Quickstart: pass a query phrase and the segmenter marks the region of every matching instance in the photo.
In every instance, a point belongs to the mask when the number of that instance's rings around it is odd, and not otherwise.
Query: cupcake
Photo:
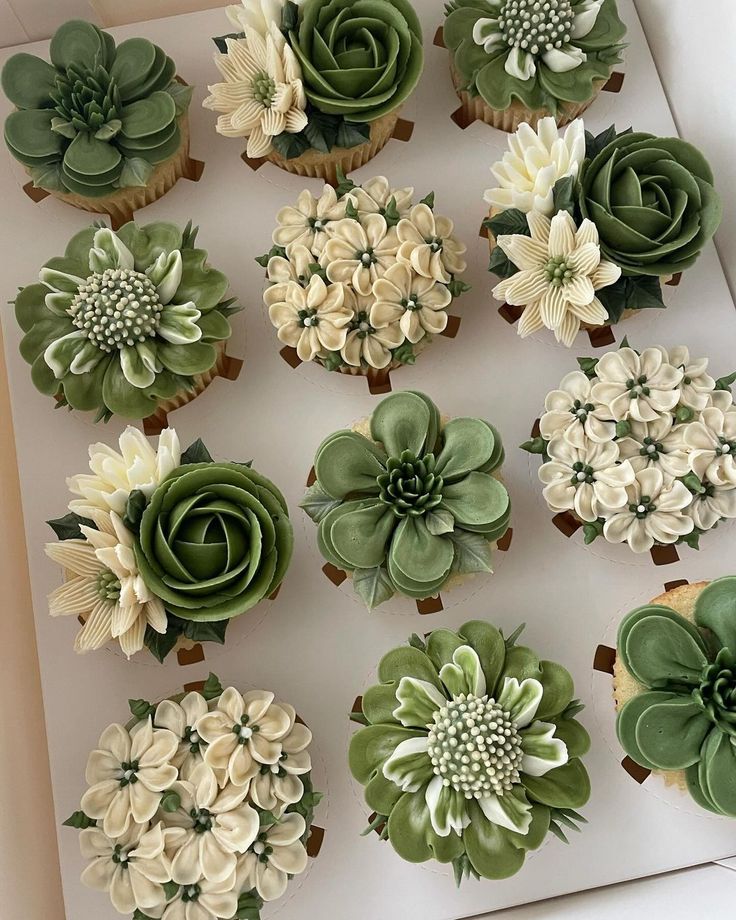
[[[370,383],[387,376],[394,369],[412,363],[438,333],[455,334],[457,324],[448,331],[448,312],[453,300],[470,288],[460,277],[466,268],[466,246],[455,238],[453,221],[435,213],[434,192],[415,204],[413,188],[392,188],[385,177],[376,177],[359,186],[343,176],[337,191],[327,184],[318,199],[305,189],[294,204],[279,211],[271,251],[257,260],[266,268],[269,284],[263,297],[279,339],[300,362],[314,361],[328,370],[367,377]]]
[[[627,345],[595,359],[579,359],[580,370],[571,371],[547,397],[536,436],[521,447],[543,459],[538,473],[548,507],[559,516],[572,518],[577,526],[583,526],[586,544],[600,538],[612,544],[624,544],[639,554],[682,543],[698,549],[700,537],[724,520],[736,519],[736,413],[730,388],[736,374],[715,380],[708,373],[708,359],[691,357],[687,348],[654,346],[639,352]]]
[[[214,59],[224,81],[209,87],[210,94],[203,105],[219,113],[216,129],[223,136],[247,138],[246,158],[266,160],[290,172],[336,183],[338,168],[347,173],[369,162],[386,144],[396,129],[400,108],[415,87],[423,69],[422,32],[417,16],[408,0],[304,0],[299,4],[282,0],[243,0],[243,4],[228,7],[227,13],[237,32],[215,40],[219,50]]]
[[[364,788],[365,801],[373,813],[370,829],[375,830],[407,861],[451,863],[458,885],[465,876],[501,880],[521,870],[528,852],[539,848],[550,831],[567,843],[562,826],[576,830],[585,819],[575,811],[589,801],[590,780],[581,759],[591,746],[587,732],[574,717],[584,708],[574,697],[573,678],[562,665],[540,659],[530,648],[514,645],[521,628],[506,640],[497,628],[484,621],[469,621],[456,632],[443,628],[430,632],[425,640],[413,635],[408,644],[386,653],[378,667],[378,683],[366,690],[351,718],[363,725],[351,738],[349,758],[351,773]]]
[[[467,120],[479,119],[503,131],[514,132],[523,121],[535,126],[542,117],[551,116],[562,127],[588,108],[611,76],[614,66],[620,63],[626,29],[618,14],[615,0],[449,0],[444,27],[444,44],[450,51],[452,76]]]
[[[46,545],[46,554],[64,570],[63,584],[48,597],[51,616],[74,615],[83,624],[74,644],[76,652],[87,652],[115,642],[128,658],[146,647],[160,662],[173,650],[206,640],[223,644],[228,623],[277,591],[285,575],[293,549],[293,534],[285,500],[275,485],[245,463],[215,462],[200,439],[182,454],[175,430],[164,430],[155,451],[140,431],[129,426],[119,438],[120,453],[102,442],[89,447],[90,472],[69,477],[66,484],[74,497],[65,516],[48,522],[59,540]]]
[[[350,430],[336,431],[321,444],[315,457],[314,482],[300,505],[318,525],[318,548],[328,563],[351,576],[354,590],[370,610],[396,594],[419,601],[436,595],[468,575],[492,571],[491,556],[494,545],[509,530],[510,498],[498,475],[505,455],[498,431],[485,420],[470,418],[443,419],[434,403],[424,394],[406,391],[392,394],[381,401],[369,419]]]
[[[12,155],[25,166],[35,186],[80,209],[109,215],[120,224],[130,219],[134,212],[163,196],[188,170],[189,131],[187,113],[193,90],[176,77],[176,65],[161,48],[143,38],[130,38],[117,45],[111,35],[85,20],[72,20],[62,25],[50,40],[50,63],[23,51],[9,58],[2,70],[2,88],[16,110],[5,121],[5,140]]]
[[[96,413],[95,421],[110,419],[114,415],[129,419],[144,419],[156,413],[163,415],[195,398],[226,365],[225,344],[232,334],[228,317],[239,310],[225,296],[230,285],[225,275],[209,266],[206,251],[195,247],[196,229],[189,224],[183,231],[171,223],[157,222],[138,226],[132,221],[116,231],[94,225],[78,233],[69,241],[64,256],[51,258],[40,270],[38,282],[21,288],[15,300],[15,315],[24,335],[19,350],[30,366],[35,388],[71,409]]]
[[[728,576],[709,582],[682,585],[665,592],[650,603],[628,613],[619,626],[614,674],[614,695],[617,711],[617,736],[628,756],[642,768],[661,774],[667,784],[688,792],[694,801],[703,808],[718,815],[736,818],[736,754],[732,740],[736,731],[736,577]]]
[[[553,118],[544,118],[535,129],[523,123],[509,139],[509,150],[491,169],[496,185],[484,193],[492,212],[483,225],[489,232],[491,255],[489,270],[501,278],[492,295],[507,304],[521,338],[547,327],[558,341],[569,348],[581,328],[589,332],[616,324],[637,310],[664,307],[661,282],[674,280],[695,261],[720,224],[722,208],[708,163],[697,149],[678,138],[662,138],[629,130],[618,134],[613,126],[596,138],[584,130],[582,119],[574,120],[559,138]]]
[[[86,863],[81,878],[83,885],[108,895],[116,911],[135,920],[225,920],[238,916],[259,920],[263,904],[282,898],[292,878],[304,872],[308,864],[307,842],[311,832],[315,807],[323,796],[312,788],[309,746],[313,737],[290,704],[275,701],[272,691],[224,689],[212,673],[200,688],[153,704],[141,699],[129,701],[133,718],[126,724],[109,724],[87,762],[87,787],[78,810],[64,824],[78,829],[81,854]],[[234,734],[233,722],[242,727]]]

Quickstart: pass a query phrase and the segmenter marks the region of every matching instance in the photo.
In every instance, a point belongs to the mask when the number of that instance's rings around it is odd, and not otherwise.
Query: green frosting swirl
[[[596,83],[608,80],[615,64],[620,63],[626,29],[618,14],[615,0],[605,0],[596,14],[587,0],[449,0],[444,28],[444,42],[453,54],[454,65],[461,79],[461,87],[473,96],[480,96],[493,110],[506,110],[516,99],[532,111],[547,110],[555,115],[561,103],[583,103],[593,97]],[[567,60],[558,64],[560,50],[565,53]],[[577,27],[576,21],[586,22],[585,26]],[[594,15],[594,25],[588,25]]]
[[[529,851],[537,849],[550,831],[565,839],[559,824],[574,827],[583,818],[573,811],[588,802],[590,781],[580,758],[589,750],[590,736],[574,716],[583,707],[573,699],[573,679],[563,666],[540,659],[529,647],[517,646],[486,621],[470,621],[456,632],[440,627],[423,640],[413,635],[409,645],[390,650],[378,665],[378,683],[364,692],[360,712],[352,715],[364,725],[351,738],[349,757],[351,773],[363,785],[366,804],[377,816],[372,827],[380,827],[398,854],[407,861],[452,863],[458,883],[465,875],[495,879],[507,878],[520,870]]]
[[[344,116],[346,121],[364,123],[373,121],[393,111],[404,102],[418,82],[423,66],[422,32],[418,17],[407,0],[307,0],[300,8],[298,29],[290,33],[290,43],[301,64],[307,98],[313,106],[324,113]]]
[[[282,581],[290,561],[293,547],[293,531],[284,497],[273,483],[244,464],[212,462],[188,464],[179,467],[155,490],[142,516],[135,546],[136,559],[143,581],[165,604],[168,611],[185,620],[200,621],[221,621],[242,614],[275,591]]]
[[[438,409],[426,395],[409,391],[391,394],[378,405],[370,420],[371,440],[354,431],[340,430],[326,439],[317,451],[315,462],[316,481],[301,505],[318,523],[318,543],[323,556],[338,568],[354,573],[354,587],[371,608],[396,593],[418,599],[434,596],[454,573],[490,571],[490,543],[499,539],[509,527],[510,501],[505,487],[492,475],[505,456],[499,434],[488,422],[472,418],[456,418],[442,427]]]
[[[646,689],[626,702],[618,713],[617,730],[619,740],[629,756],[640,765],[651,770],[685,771],[688,788],[694,800],[704,808],[721,815],[736,818],[736,626],[736,577],[730,576],[713,581],[697,596],[693,624],[667,606],[647,605],[630,612],[621,623],[618,635],[618,653],[627,669]]]
[[[142,38],[131,38],[116,46],[112,36],[83,20],[71,20],[60,27],[50,42],[50,63],[24,52],[12,56],[4,65],[0,79],[5,94],[17,108],[5,121],[5,139],[11,154],[28,168],[36,185],[52,191],[71,192],[91,198],[107,196],[119,188],[146,185],[155,165],[171,157],[182,143],[178,119],[188,108],[192,89],[175,82],[176,64],[157,46]]]
[[[713,174],[703,155],[692,145],[678,138],[659,138],[649,133],[621,133],[591,160],[586,160],[581,169],[579,202],[582,215],[595,222],[599,235],[602,255],[620,266],[624,275],[669,275],[689,268],[716,231],[722,215],[722,204],[713,186]]]
[[[24,335],[20,347],[21,355],[32,367],[32,378],[37,389],[74,409],[97,412],[98,419],[107,419],[114,414],[131,419],[145,418],[156,410],[158,403],[192,386],[194,377],[211,369],[217,361],[216,343],[230,338],[231,328],[227,316],[234,311],[229,302],[223,300],[229,285],[226,277],[206,264],[207,252],[194,246],[196,231],[188,227],[183,232],[173,224],[158,221],[140,227],[131,221],[117,232],[93,226],[79,232],[69,241],[64,256],[51,258],[41,269],[38,282],[22,288],[15,301],[15,315]]]

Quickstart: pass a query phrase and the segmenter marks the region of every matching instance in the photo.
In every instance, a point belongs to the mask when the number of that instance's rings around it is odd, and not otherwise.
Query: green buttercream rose
[[[70,192],[92,198],[107,196],[122,187],[146,185],[155,165],[171,157],[180,146],[181,138],[178,122],[190,104],[191,90],[175,81],[176,65],[159,47],[142,38],[131,38],[116,46],[112,36],[88,22],[74,19],[61,26],[50,41],[50,63],[24,52],[11,56],[2,70],[1,87],[16,109],[5,121],[5,140],[12,155],[27,167],[36,185],[52,191]]]
[[[159,221],[140,227],[131,221],[118,231],[92,226],[73,236],[63,256],[50,259],[41,270],[38,283],[22,288],[15,301],[15,315],[25,335],[19,348],[23,357],[32,367],[32,381],[43,394],[56,396],[75,410],[94,411],[104,420],[115,414],[131,419],[144,418],[154,412],[160,400],[169,399],[184,389],[191,389],[194,377],[211,369],[217,361],[216,343],[229,339],[231,305],[223,300],[228,287],[227,277],[206,265],[207,252],[194,247],[195,231]]]
[[[242,614],[273,593],[282,581],[290,561],[293,547],[293,534],[285,499],[273,483],[244,464],[211,462],[184,465],[175,470],[154,492],[142,516],[135,546],[136,559],[143,579],[150,590],[163,600],[168,611],[185,620],[202,621],[220,621]]]
[[[581,168],[579,202],[582,215],[595,222],[599,235],[602,255],[621,266],[624,275],[670,275],[689,268],[716,231],[722,215],[721,201],[713,186],[713,174],[703,155],[692,145],[678,138],[660,138],[650,134],[629,132],[618,135],[591,160],[587,160]]]
[[[301,65],[307,98],[315,108],[325,113],[339,115],[352,122],[371,122],[393,111],[402,104],[417,84],[422,71],[423,57],[421,28],[415,12],[407,0],[307,0],[301,7],[297,30],[290,33],[289,41]]]
[[[650,770],[684,771],[691,796],[703,808],[724,816],[736,817],[736,625],[736,577],[728,576],[714,581],[702,590],[696,600],[693,623],[668,607],[651,604],[634,610],[623,619],[618,632],[618,654],[625,667],[644,689],[625,703],[617,715],[617,733],[622,746],[635,762]]]
[[[615,0],[548,0],[541,4],[534,0],[450,0],[443,32],[445,44],[451,50],[461,89],[481,98],[494,110],[504,111],[516,100],[533,111],[546,110],[556,114],[561,103],[581,104],[592,99],[598,86],[609,78],[614,65],[620,62],[626,28],[618,16]]]
[[[436,861],[453,864],[458,883],[465,874],[497,880],[515,874],[523,865],[527,852],[538,848],[550,830],[564,839],[559,823],[572,827],[583,818],[573,811],[588,802],[590,781],[580,758],[590,748],[588,733],[573,717],[583,707],[573,699],[574,685],[568,670],[553,662],[540,660],[532,650],[505,639],[497,628],[483,621],[470,621],[458,630],[436,629],[425,641],[413,636],[409,645],[388,652],[378,666],[379,683],[364,693],[358,718],[364,725],[351,739],[349,758],[352,774],[365,788],[365,801],[377,816],[373,826],[380,827],[400,856],[411,862]]]
[[[340,430],[326,439],[317,451],[315,462],[316,481],[301,505],[319,523],[318,540],[323,557],[339,568],[353,573],[354,587],[371,608],[396,593],[420,600],[436,594],[452,575],[490,570],[490,545],[509,529],[510,501],[504,485],[491,474],[502,464],[504,453],[498,432],[484,420],[458,417],[442,425],[437,407],[425,394],[411,392],[398,392],[382,400],[370,419],[370,439],[354,431]]]

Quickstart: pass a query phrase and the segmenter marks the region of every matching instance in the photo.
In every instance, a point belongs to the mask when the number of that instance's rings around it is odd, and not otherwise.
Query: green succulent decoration
[[[284,578],[293,551],[293,531],[284,497],[272,482],[244,464],[210,461],[180,466],[154,491],[141,517],[135,545],[135,557],[144,582],[165,604],[167,611],[184,620],[198,622],[219,622],[244,613],[276,590]]]
[[[98,419],[108,419],[114,414],[130,419],[145,418],[154,412],[159,402],[194,387],[194,377],[210,370],[217,361],[216,343],[229,339],[231,332],[228,316],[235,311],[232,301],[224,300],[229,284],[225,275],[207,265],[207,251],[195,247],[196,230],[188,226],[183,231],[172,223],[156,222],[139,226],[131,221],[116,232],[96,224],[74,235],[63,256],[50,259],[39,272],[39,282],[22,288],[15,299],[15,314],[24,334],[19,351],[30,366],[35,387],[73,409],[96,412]]]
[[[713,186],[713,173],[703,155],[692,145],[678,138],[661,138],[647,133],[626,132],[615,136],[591,158],[586,159],[581,169],[579,203],[582,216],[590,218],[599,230],[601,254],[619,265],[626,276],[658,276],[675,274],[692,266],[706,243],[712,238],[721,220],[722,204]]]
[[[583,707],[574,697],[573,681],[565,667],[540,659],[530,648],[514,645],[520,630],[507,640],[495,626],[483,621],[469,621],[456,632],[443,628],[432,631],[424,641],[418,637],[384,655],[378,667],[378,683],[363,694],[360,712],[351,714],[362,726],[351,738],[349,761],[352,774],[364,787],[365,802],[376,813],[371,824],[404,860],[417,863],[433,859],[453,865],[458,885],[465,875],[499,880],[519,872],[529,851],[539,848],[549,831],[566,841],[562,826],[576,830],[585,819],[576,812],[589,798],[590,782],[581,758],[591,746],[587,731],[574,717]]]
[[[446,5],[444,43],[451,50],[461,89],[476,97],[480,96],[493,110],[504,111],[516,100],[532,111],[546,110],[556,115],[561,103],[583,104],[594,96],[596,85],[609,79],[614,65],[620,63],[626,29],[618,14],[615,0],[547,0],[541,3],[536,0],[451,0]]]
[[[2,90],[17,109],[5,121],[5,140],[12,155],[28,168],[35,185],[51,191],[70,192],[90,198],[106,197],[121,188],[146,185],[155,166],[171,157],[181,145],[179,121],[191,101],[191,89],[175,81],[176,65],[160,48],[144,38],[131,38],[117,45],[111,35],[82,20],[72,20],[59,27],[50,42],[50,63],[23,51],[9,58],[1,73]]]
[[[394,393],[382,400],[370,418],[370,439],[355,431],[341,430],[328,437],[318,449],[315,460],[316,483],[309,488],[301,506],[318,524],[318,544],[323,557],[338,568],[352,573],[354,588],[370,609],[397,594],[420,600],[437,594],[453,575],[491,571],[491,545],[507,531],[510,518],[510,498],[503,484],[491,474],[502,464],[505,455],[499,434],[487,421],[471,418],[456,418],[443,425],[436,405],[424,394],[408,391]]]
[[[617,733],[622,746],[635,762],[650,770],[684,771],[690,795],[701,807],[720,815],[736,818],[736,576],[728,576],[713,581],[700,592],[695,603],[694,624],[667,606],[650,604],[629,612],[619,627],[617,646],[622,663],[642,687],[642,691],[627,701],[617,715]]]

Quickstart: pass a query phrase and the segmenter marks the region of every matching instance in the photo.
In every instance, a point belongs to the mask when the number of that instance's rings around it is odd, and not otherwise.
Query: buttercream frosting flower
[[[276,255],[269,257],[267,265],[267,275],[270,285],[264,292],[264,302],[269,309],[272,304],[285,301],[289,283],[293,282],[302,287],[307,287],[314,273],[314,256],[307,247],[296,242],[290,249],[289,255]]]
[[[734,727],[736,723],[736,640],[732,613],[736,599],[736,578],[730,576],[671,589],[650,604],[634,609],[622,621],[618,630],[615,693],[618,706],[617,736],[628,756],[647,770],[663,772],[670,778],[678,779],[699,807],[721,816],[736,818]]]
[[[421,202],[413,207],[406,218],[402,218],[398,223],[396,230],[400,244],[397,255],[399,261],[409,264],[418,275],[446,284],[450,282],[452,277],[465,271],[467,264],[463,257],[468,248],[453,236],[454,224],[449,218],[436,216],[427,203]]]
[[[148,498],[160,483],[171,474],[181,461],[181,448],[175,429],[165,428],[159,436],[157,449],[153,448],[147,438],[139,429],[128,426],[119,437],[119,452],[103,442],[94,443],[88,448],[90,473],[73,475],[67,479],[67,486],[72,494],[79,496],[69,502],[69,510],[82,517],[91,518],[96,510],[111,511],[123,516],[131,492],[140,491]]]
[[[412,187],[393,189],[386,177],[375,177],[365,182],[362,186],[357,186],[349,193],[359,215],[378,213],[385,217],[389,211],[394,211],[401,218],[407,217],[411,210],[414,191]]]
[[[164,851],[165,841],[162,825],[158,824],[149,830],[144,826],[135,825],[122,837],[110,838],[100,828],[92,827],[82,830],[80,834],[80,849],[82,857],[90,861],[81,875],[82,883],[92,889],[109,893],[113,906],[119,913],[129,915],[136,912],[161,914],[166,902],[166,896],[163,885],[171,880],[169,861]]]
[[[247,27],[244,38],[226,38],[226,54],[215,54],[215,62],[225,81],[208,87],[210,94],[203,102],[204,106],[220,113],[216,127],[218,133],[230,137],[248,137],[247,155],[254,158],[263,157],[273,149],[273,138],[285,132],[295,134],[306,128],[308,121],[305,111],[306,103],[300,65],[276,24],[272,23],[265,37]]]
[[[509,527],[510,505],[507,490],[493,474],[503,461],[503,448],[496,429],[482,419],[456,418],[442,425],[438,408],[423,393],[397,392],[385,398],[372,414],[366,435],[347,430],[334,433],[318,448],[315,460],[316,481],[301,504],[318,524],[318,546],[328,562],[353,575],[354,588],[371,608],[397,593],[417,600],[437,594],[454,573],[490,571],[490,547]]]
[[[204,744],[196,729],[197,721],[209,711],[207,702],[200,692],[191,691],[185,694],[179,702],[168,698],[157,705],[153,718],[154,728],[168,729],[177,737],[179,744],[172,761],[184,778],[188,778],[190,771],[202,761],[202,751]]]
[[[549,506],[555,513],[573,509],[582,521],[593,522],[599,518],[603,509],[609,512],[623,507],[627,501],[626,487],[634,483],[634,471],[628,460],[619,461],[619,450],[614,442],[598,443],[590,441],[582,448],[575,447],[563,438],[556,438],[548,445],[547,452],[550,459],[539,468],[539,480],[545,484],[543,495]]]
[[[251,781],[250,793],[255,805],[280,817],[287,805],[300,801],[304,793],[304,786],[300,777],[311,771],[311,757],[307,749],[312,739],[312,733],[305,725],[297,720],[294,708],[288,704],[280,703],[280,708],[287,712],[291,726],[280,739],[281,753],[278,762],[261,764],[258,771]]]
[[[615,433],[615,424],[606,410],[593,402],[590,379],[581,371],[574,371],[567,374],[562,380],[558,389],[552,391],[546,396],[544,405],[545,411],[540,419],[540,430],[543,438],[550,440],[556,435],[564,435],[571,445],[578,448],[584,448],[588,439],[595,442],[604,443],[612,439]]]
[[[394,228],[389,228],[385,218],[378,214],[368,214],[360,221],[345,218],[335,226],[333,235],[326,244],[319,262],[325,270],[330,282],[351,284],[357,294],[368,296],[372,293],[372,285],[396,260],[399,244],[397,232]]]
[[[672,412],[679,402],[679,386],[683,378],[683,371],[666,362],[661,350],[655,347],[646,349],[640,353],[629,347],[605,353],[599,360],[596,366],[597,381],[591,391],[593,398],[607,408],[611,417],[617,421],[633,420],[640,422],[651,422]]]
[[[416,273],[410,266],[402,262],[398,262],[388,269],[384,276],[376,281],[373,288],[375,300],[370,312],[370,318],[373,323],[398,323],[404,336],[412,343],[417,343],[427,334],[439,334],[446,328],[448,320],[446,310],[452,300],[452,295],[446,286]]]
[[[295,206],[287,206],[281,209],[276,217],[277,225],[272,237],[276,246],[285,248],[290,258],[294,247],[303,246],[314,255],[320,255],[337,222],[345,217],[345,204],[340,202],[333,187],[326,184],[320,198],[315,198],[308,189],[300,193]]]
[[[224,771],[234,785],[238,787],[246,786],[264,764],[277,764],[282,754],[281,740],[291,727],[290,713],[274,702],[274,693],[262,691],[248,691],[243,695],[230,686],[220,697],[216,708],[197,722],[196,728],[199,735],[208,745],[204,758],[206,763],[216,771]]]
[[[736,461],[734,457],[736,450],[736,407],[724,411],[714,406],[704,409],[699,419],[688,425],[683,436],[687,445],[691,450],[691,463],[693,471],[702,479],[706,479],[717,486],[736,486]]]
[[[710,530],[723,520],[732,520],[736,518],[736,488],[730,485],[717,486],[708,481],[702,481],[701,486],[701,491],[695,494],[691,504],[685,511],[693,520],[695,527],[701,531]]]
[[[224,298],[229,285],[226,276],[206,265],[207,252],[194,247],[196,232],[161,221],[139,226],[131,221],[117,231],[93,226],[77,233],[67,245],[65,257],[50,259],[39,272],[39,283],[22,288],[15,301],[16,318],[24,333],[20,354],[32,365],[32,382],[44,394],[57,397],[74,409],[98,412],[98,418],[108,420],[113,414],[132,419],[146,418],[175,396],[200,392],[206,386],[198,377],[217,365],[219,350],[232,333],[228,317],[234,311]]]
[[[499,283],[493,290],[493,296],[510,304],[525,307],[517,328],[519,336],[525,337],[544,327],[551,329],[558,341],[569,347],[580,329],[581,323],[597,326],[604,325],[609,315],[594,292],[617,281],[621,273],[619,268],[612,263],[601,259],[596,226],[586,219],[577,229],[573,217],[566,211],[560,211],[551,219],[532,210],[527,216],[531,237],[522,234],[500,235],[495,240],[519,271]]]
[[[675,424],[673,416],[666,416],[647,423],[630,421],[628,434],[617,441],[621,457],[629,460],[635,471],[654,466],[660,468],[666,477],[677,478],[685,476],[691,470],[687,447],[683,440],[684,426]]]
[[[289,813],[278,823],[262,828],[251,847],[238,861],[238,876],[241,886],[246,889],[254,888],[265,902],[275,900],[282,896],[286,888],[289,877],[300,874],[305,870],[307,863],[307,853],[302,841],[306,829],[304,820],[300,814]]]
[[[89,788],[82,798],[81,807],[87,816],[101,821],[101,828],[107,836],[115,838],[124,835],[133,824],[143,824],[151,820],[160,806],[161,794],[170,788],[177,778],[177,769],[170,763],[178,747],[178,738],[168,730],[154,730],[149,717],[129,730],[118,724],[111,725],[101,735],[97,749],[90,754],[87,765],[86,778]]]
[[[346,288],[340,283],[326,284],[320,275],[313,275],[305,288],[292,281],[286,287],[283,301],[272,302],[269,307],[269,317],[276,328],[279,341],[296,348],[299,358],[303,361],[309,361],[326,351],[340,350],[345,344],[350,324],[355,314],[346,303]]]
[[[374,312],[375,299],[351,294],[349,298],[353,300],[352,318],[347,330],[346,340],[340,352],[346,364],[359,368],[363,362],[373,368],[380,369],[388,366],[392,362],[393,351],[397,348],[408,338],[399,323],[382,317]]]
[[[241,3],[229,5],[225,10],[227,17],[237,30],[244,33],[249,29],[255,31],[265,39],[270,32],[272,24],[280,26],[283,12],[284,0],[242,0]]]
[[[683,377],[680,389],[680,404],[685,406],[695,411],[703,411],[711,402],[711,395],[715,388],[715,381],[707,372],[709,358],[691,358],[689,350],[686,346],[671,347],[668,351],[661,349],[666,361],[683,372]]]
[[[492,207],[504,210],[515,207],[526,214],[533,210],[551,218],[554,213],[553,188],[558,180],[567,177],[577,179],[581,165],[585,157],[585,132],[583,120],[579,118],[572,121],[560,137],[554,117],[548,116],[539,120],[536,129],[524,122],[508,138],[509,150],[490,169],[499,185],[486,190],[484,198]]]
[[[161,920],[218,920],[222,917],[234,916],[237,910],[238,902],[238,891],[234,889],[235,877],[232,875],[223,881],[213,882],[203,879],[192,885],[180,886],[177,893],[164,910]]]
[[[365,788],[366,802],[385,825],[385,834],[399,855],[414,863],[434,858],[453,863],[458,881],[466,874],[489,878],[506,878],[521,868],[527,852],[538,847],[555,821],[556,808],[579,821],[580,815],[567,811],[585,805],[591,787],[580,757],[590,747],[586,731],[572,716],[573,681],[564,667],[548,661],[541,662],[532,649],[512,646],[494,626],[473,620],[456,631],[437,629],[424,640],[414,636],[410,645],[394,649],[383,656],[378,669],[379,683],[362,694],[362,727],[352,737],[349,757],[352,774]]]
[[[650,467],[635,473],[635,482],[627,488],[627,503],[625,507],[616,511],[606,520],[603,530],[604,537],[611,543],[627,543],[635,553],[647,552],[655,544],[673,544],[693,530],[694,521],[682,512],[692,503],[692,495],[682,481],[666,479],[661,471],[655,467]]]

